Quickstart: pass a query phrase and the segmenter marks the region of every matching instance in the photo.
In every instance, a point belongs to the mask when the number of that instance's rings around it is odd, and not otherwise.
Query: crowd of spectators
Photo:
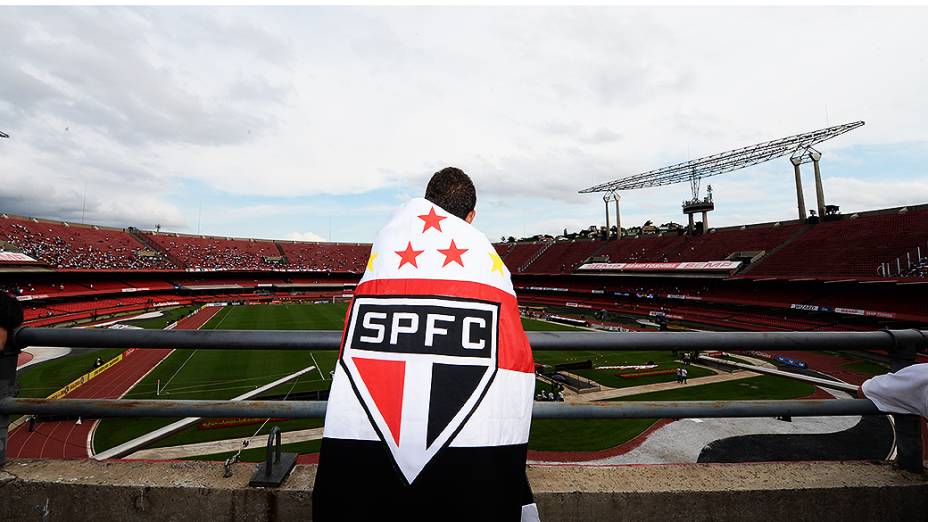
[[[364,271],[370,252],[371,244],[355,244],[280,242],[281,247],[287,258],[288,268],[299,270],[319,270],[333,272],[352,272],[359,273]]]
[[[923,257],[915,262],[910,268],[902,273],[900,277],[913,278],[928,278],[928,257]]]
[[[39,294],[48,294],[65,292],[66,286],[62,283],[56,283],[37,285],[29,281],[21,283],[16,283],[0,284],[0,290],[12,296],[29,296]]]
[[[127,233],[118,230],[25,220],[14,220],[7,218],[0,221],[0,239],[17,247],[25,254],[42,261],[53,267],[67,269],[128,269],[135,270],[176,268],[166,257],[157,252],[151,252],[140,242]]]
[[[266,270],[281,267],[282,261],[281,253],[271,241],[239,239],[230,239],[206,236],[186,236],[175,234],[146,233],[146,237],[154,244],[163,249],[189,269],[200,270]]]

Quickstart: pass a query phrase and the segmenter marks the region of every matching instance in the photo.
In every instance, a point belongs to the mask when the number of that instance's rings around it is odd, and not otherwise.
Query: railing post
[[[258,466],[249,483],[250,487],[279,487],[290,473],[296,463],[297,453],[282,453],[281,445],[282,441],[281,429],[277,426],[273,426],[268,436],[265,462]]]
[[[14,396],[16,391],[15,386],[16,372],[18,356],[20,351],[14,340],[13,332],[10,332],[7,338],[6,346],[0,346],[0,400],[5,398]],[[8,430],[10,422],[10,416],[7,414],[0,413],[0,467],[6,464],[6,453],[9,435]]]
[[[908,415],[892,413],[896,435],[897,457],[897,464],[904,470],[920,473],[924,471],[923,462],[923,452],[921,432],[921,418],[917,415]],[[928,339],[920,331],[914,330],[888,330],[894,341],[894,345],[889,351],[891,363],[890,369],[893,373],[914,363],[917,351],[928,343]]]

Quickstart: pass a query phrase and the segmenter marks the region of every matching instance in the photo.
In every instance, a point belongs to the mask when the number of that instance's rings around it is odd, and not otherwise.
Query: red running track
[[[26,364],[35,357],[30,353],[23,351],[18,355],[17,364],[17,369],[21,367]]]
[[[90,456],[89,436],[96,421],[89,420],[80,424],[72,420],[38,423],[32,432],[28,432],[28,424],[23,424],[10,433],[7,456],[14,458],[52,458],[63,459],[86,458]],[[155,350],[128,350],[124,353],[125,359],[70,393],[66,398],[99,399],[117,399],[124,395],[149,372],[171,353],[172,349],[159,349]],[[178,322],[176,329],[199,329],[223,307],[206,307]]]

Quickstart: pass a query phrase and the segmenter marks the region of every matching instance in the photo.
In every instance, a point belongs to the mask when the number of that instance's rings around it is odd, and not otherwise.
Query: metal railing
[[[326,401],[277,401],[255,400],[236,402],[217,400],[175,400],[45,399],[15,398],[16,360],[20,350],[28,346],[67,346],[77,348],[152,348],[244,350],[251,349],[338,350],[342,333],[338,331],[135,330],[108,330],[41,328],[20,328],[11,336],[6,348],[0,354],[0,466],[5,462],[10,414],[70,415],[88,417],[241,417],[320,418],[325,416]],[[533,351],[571,350],[614,351],[697,351],[716,350],[747,351],[766,350],[801,351],[886,350],[891,360],[891,372],[914,363],[917,352],[928,349],[928,332],[913,329],[864,332],[652,332],[620,333],[527,332]],[[830,400],[688,401],[616,402],[598,405],[569,405],[561,403],[535,403],[532,418],[563,419],[608,419],[718,417],[841,416],[881,414],[871,401],[864,399]],[[904,469],[921,472],[923,465],[919,416],[893,414],[896,433],[897,463]]]

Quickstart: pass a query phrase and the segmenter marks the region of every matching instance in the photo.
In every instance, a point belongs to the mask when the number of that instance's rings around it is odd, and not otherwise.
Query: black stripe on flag
[[[431,447],[434,440],[438,437],[475,391],[481,379],[488,370],[488,366],[468,365],[458,365],[433,363],[432,367],[430,401],[427,434],[427,447]]]

